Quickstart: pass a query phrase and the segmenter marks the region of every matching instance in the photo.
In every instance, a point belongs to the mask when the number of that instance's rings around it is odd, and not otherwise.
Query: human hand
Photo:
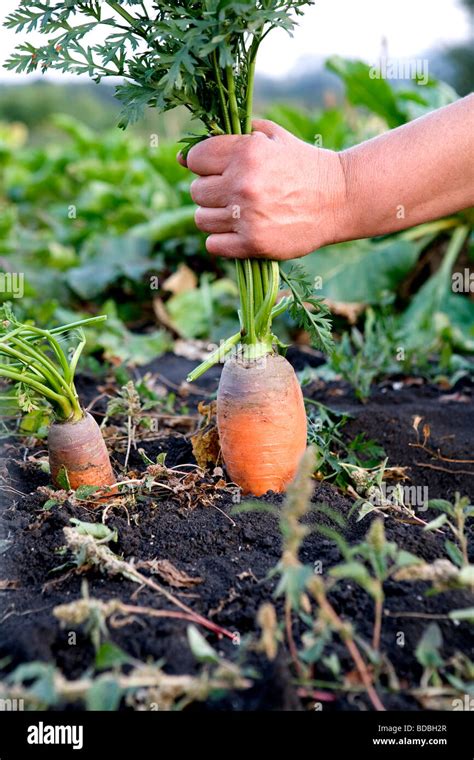
[[[200,176],[191,184],[191,197],[198,206],[195,219],[199,229],[209,234],[206,245],[211,254],[227,257],[244,258],[265,258],[280,260],[300,257],[337,239],[338,219],[345,209],[345,182],[343,169],[337,153],[312,146],[295,137],[289,132],[270,121],[255,120],[253,124],[254,132],[249,135],[228,135],[209,138],[192,148],[183,164]]]

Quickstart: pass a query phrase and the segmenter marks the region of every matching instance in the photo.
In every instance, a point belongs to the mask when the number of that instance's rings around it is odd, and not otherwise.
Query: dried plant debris
[[[162,581],[175,588],[188,588],[193,587],[202,583],[203,579],[196,576],[193,577],[175,567],[168,559],[155,559],[153,560],[141,561],[136,563],[134,567],[147,569],[152,573],[158,575]]]
[[[221,461],[221,451],[216,419],[217,407],[217,401],[212,401],[209,405],[201,401],[198,406],[198,410],[203,418],[200,426],[198,430],[191,438],[193,453],[198,464],[201,468],[205,469],[209,466],[215,466]]]
[[[446,591],[454,589],[467,589],[474,592],[474,565],[469,565],[459,568],[450,561],[446,559],[438,559],[431,563],[420,563],[406,567],[400,569],[394,576],[395,580],[404,581],[429,581],[437,591]]]
[[[159,664],[145,664],[130,657],[106,643],[97,654],[97,661],[115,662],[115,668],[100,675],[87,674],[75,680],[69,680],[53,665],[40,662],[33,662],[20,666],[0,682],[0,698],[22,700],[27,709],[38,710],[67,705],[82,705],[86,710],[101,711],[118,709],[122,700],[126,706],[136,710],[154,710],[165,711],[181,709],[196,701],[204,701],[217,693],[250,688],[253,684],[234,664],[215,656],[215,661],[196,676],[167,674]],[[132,666],[126,674],[120,673],[117,667],[125,661]]]
[[[82,570],[94,567],[100,571],[112,577],[120,576],[141,586],[147,586],[185,613],[189,615],[196,624],[201,625],[220,636],[225,636],[233,640],[235,636],[232,632],[213,623],[203,616],[196,613],[173,594],[139,571],[132,561],[128,562],[119,558],[105,545],[97,540],[89,534],[81,534],[75,528],[65,527],[63,530],[67,545],[75,557],[75,564]]]

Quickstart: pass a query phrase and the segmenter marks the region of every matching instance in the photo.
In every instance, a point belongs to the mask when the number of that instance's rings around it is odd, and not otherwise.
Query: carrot
[[[233,481],[241,487],[244,494],[260,496],[268,491],[283,492],[293,479],[306,446],[307,434],[307,424],[302,392],[292,367],[284,357],[274,354],[268,354],[259,359],[249,360],[238,354],[228,359],[223,368],[217,396],[217,421],[223,458],[229,475]]]
[[[61,488],[60,475],[61,471],[66,471],[70,486],[74,490],[81,486],[87,485],[98,486],[109,486],[115,483],[115,479],[106,446],[100,429],[97,423],[89,413],[84,413],[83,417],[77,421],[69,422],[57,422],[52,424],[49,431],[48,444],[51,475],[55,485]]]
[[[44,402],[48,402],[54,415],[54,421],[50,427],[48,442],[51,474],[55,486],[63,487],[66,480],[74,490],[82,485],[107,486],[113,485],[115,481],[106,447],[100,429],[94,419],[82,409],[74,383],[74,377],[78,361],[85,344],[83,326],[105,321],[105,316],[88,318],[75,323],[47,330],[17,320],[9,304],[4,304],[0,310],[0,376],[13,384],[14,394],[11,398],[16,400],[21,411],[30,412],[39,408]]]

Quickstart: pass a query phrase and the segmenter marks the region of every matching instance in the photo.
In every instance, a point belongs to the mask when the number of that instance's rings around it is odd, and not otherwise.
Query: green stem
[[[269,281],[264,302],[256,317],[256,326],[257,334],[261,336],[267,335],[270,330],[274,304],[278,294],[280,272],[278,262],[270,261],[268,269],[269,277]]]
[[[247,305],[248,340],[244,341],[247,343],[256,343],[255,321],[254,298],[253,276],[252,269],[252,265],[250,259],[245,259],[243,265],[245,275],[248,299],[247,298]]]
[[[126,11],[119,3],[114,0],[106,0],[107,4],[121,16],[138,32],[137,25],[138,20]]]
[[[234,334],[221,344],[210,356],[191,372],[189,374],[186,379],[188,383],[191,383],[210,369],[216,364],[218,364],[223,361],[229,352],[235,346],[240,342],[241,336],[240,332]]]
[[[248,315],[248,297],[246,281],[242,261],[236,258],[235,264],[236,268],[237,282],[239,291],[241,306],[242,322],[243,326],[242,335],[247,336],[249,332]]]
[[[42,374],[47,378],[49,383],[58,391],[62,389],[68,393],[70,389],[69,385],[65,379],[56,369],[49,360],[38,351],[25,341],[19,338],[15,338],[11,341],[18,345],[24,353],[28,354],[38,364],[42,365]],[[6,349],[4,346],[0,352]]]
[[[213,51],[213,61],[221,106],[222,115],[226,132],[231,135],[232,131],[232,128],[227,107],[227,106],[224,88],[222,81],[220,70],[218,63],[216,51]]]
[[[239,110],[236,95],[235,84],[235,80],[232,66],[226,66],[226,72],[227,86],[229,102],[230,114],[232,129],[233,133],[238,135],[242,134],[242,131],[239,114]]]
[[[241,339],[241,333],[239,332],[229,338],[204,361],[189,374],[187,378],[187,382],[193,382],[201,376],[213,366],[218,363],[222,362],[233,347],[239,343]]]
[[[269,260],[264,260],[261,262],[262,280],[263,290],[265,294],[268,290],[269,284],[269,272],[271,267]]]
[[[107,315],[97,315],[99,316],[87,318],[71,323],[54,328],[50,329],[48,332],[51,334],[59,334],[79,328],[86,326],[89,326],[105,322],[107,319]]]
[[[76,417],[77,410],[73,406],[66,397],[53,391],[53,390],[29,376],[23,374],[7,368],[0,367],[0,377],[4,377],[13,381],[27,385],[35,390],[43,396],[51,400],[62,412],[61,416],[65,421],[72,416]],[[82,409],[80,413],[82,418]]]
[[[255,312],[258,312],[264,300],[264,296],[262,276],[261,261],[254,259],[251,262],[253,279],[254,295],[254,306]]]
[[[426,235],[436,234],[459,225],[459,219],[453,217],[425,223],[401,233],[398,237],[405,240],[415,240]]]
[[[251,47],[250,54],[250,58],[248,70],[247,95],[246,98],[246,114],[244,130],[245,134],[250,134],[252,130],[253,99],[254,93],[255,70],[256,66],[256,60],[260,39],[256,38]]]
[[[35,326],[29,325],[28,324],[26,332],[39,336],[48,340],[56,357],[59,361],[63,370],[64,376],[67,378],[69,370],[67,359],[60,345],[51,333],[51,331],[44,330]],[[11,337],[11,333],[4,336],[0,341],[0,342],[9,340]],[[13,331],[16,333],[19,331]]]

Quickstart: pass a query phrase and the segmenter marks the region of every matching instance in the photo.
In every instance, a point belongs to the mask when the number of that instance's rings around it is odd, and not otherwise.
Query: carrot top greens
[[[87,325],[96,324],[105,320],[107,316],[98,316],[46,330],[29,323],[22,323],[17,320],[8,302],[0,310],[0,376],[14,384],[16,401],[22,411],[29,412],[38,408],[38,402],[43,398],[51,404],[57,418],[62,421],[75,421],[82,418],[83,413],[74,384],[74,377],[78,361],[86,342],[82,328]]]
[[[314,0],[181,0],[172,3],[134,0],[99,0],[60,1],[20,0],[17,10],[7,17],[5,26],[21,31],[39,31],[49,36],[46,44],[38,47],[28,42],[19,45],[5,66],[18,72],[53,69],[88,75],[97,82],[108,76],[122,77],[124,81],[115,90],[123,106],[119,125],[123,128],[140,118],[147,106],[156,107],[160,113],[182,105],[205,126],[205,132],[184,138],[185,152],[210,135],[251,133],[255,67],[257,55],[261,43],[272,29],[282,28],[291,33],[304,8],[313,4]],[[299,268],[281,275],[291,294],[276,305],[280,282],[279,263],[266,260],[236,260],[236,269],[241,305],[239,313],[241,332],[230,338],[189,377],[195,379],[213,364],[224,359],[233,346],[240,344],[248,357],[258,357],[270,352],[277,340],[271,331],[272,318],[286,310],[311,334],[314,344],[327,351],[331,346],[330,326],[325,305],[313,296],[313,288]],[[110,30],[101,44],[87,44],[88,36],[99,24]]]

